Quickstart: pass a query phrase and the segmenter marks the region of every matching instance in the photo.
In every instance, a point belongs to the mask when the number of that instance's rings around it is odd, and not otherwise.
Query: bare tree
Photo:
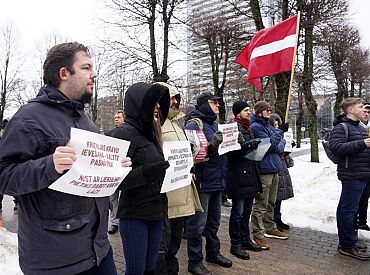
[[[171,41],[170,36],[171,26],[176,18],[174,16],[176,11],[185,8],[184,4],[186,0],[108,0],[107,5],[114,13],[117,17],[112,20],[104,20],[104,22],[118,28],[129,39],[117,40],[107,39],[105,42],[111,45],[112,48],[118,49],[126,56],[134,59],[138,61],[137,67],[143,68],[148,65],[151,69],[152,77],[153,82],[167,82],[169,78],[168,69],[170,62],[169,51],[170,53],[170,46],[175,46],[179,41]]]
[[[19,56],[17,41],[15,33],[14,33],[11,25],[6,25],[2,30],[2,37],[0,47],[0,85],[1,83],[0,92],[0,122],[2,127],[2,122],[4,117],[4,113],[9,104],[8,100],[11,93],[15,91],[19,87],[20,79],[19,80],[20,72],[20,67],[18,63],[17,65],[17,60],[19,60]]]
[[[348,62],[352,50],[359,45],[360,41],[360,36],[358,31],[355,27],[348,25],[348,23],[343,21],[333,26],[330,26],[323,31],[323,35],[322,40],[324,45],[327,47],[329,55],[329,61],[337,83],[337,89],[335,105],[334,110],[335,115],[340,115],[340,104],[344,98],[348,97],[349,93],[349,88],[347,84],[347,77],[349,74]]]
[[[209,60],[211,66],[212,78],[212,82],[215,95],[221,97],[220,104],[220,112],[219,117],[220,123],[225,123],[226,114],[224,96],[225,87],[227,83],[227,79],[231,72],[230,67],[231,62],[230,57],[236,56],[237,49],[240,49],[239,43],[241,38],[245,36],[245,32],[240,24],[233,22],[226,17],[221,15],[211,18],[205,18],[194,23],[192,28],[195,38],[195,40],[199,42],[199,46],[206,45],[207,50],[202,52],[201,55],[195,58],[205,58]]]

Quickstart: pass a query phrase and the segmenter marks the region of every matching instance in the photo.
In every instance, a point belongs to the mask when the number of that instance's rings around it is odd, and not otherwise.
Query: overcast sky
[[[48,33],[57,32],[72,40],[76,40],[87,45],[91,45],[100,38],[97,32],[97,19],[101,14],[102,6],[104,1],[92,0],[65,0],[61,1],[51,0],[0,0],[0,24],[6,20],[10,20],[21,35],[22,43],[28,48],[34,47],[36,43],[42,39]],[[350,0],[350,13],[354,24],[358,26],[363,39],[362,43],[364,47],[370,48],[370,29],[368,16],[370,8],[370,1],[366,0]]]

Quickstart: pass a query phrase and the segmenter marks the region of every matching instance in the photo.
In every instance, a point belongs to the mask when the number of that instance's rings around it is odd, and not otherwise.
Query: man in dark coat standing
[[[245,158],[245,155],[258,147],[258,144],[262,141],[255,139],[250,128],[250,123],[251,107],[244,101],[236,101],[233,105],[232,110],[235,117],[232,122],[237,122],[239,133],[238,141],[241,146],[241,150],[232,151],[227,153],[228,162],[226,183],[227,185],[228,195],[232,200],[232,207],[229,222],[229,231],[231,247],[229,252],[233,255],[241,259],[246,260],[250,259],[249,255],[245,249],[255,251],[261,251],[261,248],[252,242],[250,238],[249,222],[255,196],[259,194],[262,190],[256,162]]]
[[[41,88],[36,98],[20,108],[9,122],[0,145],[0,193],[19,197],[18,251],[20,267],[23,273],[35,275],[96,274],[117,275],[113,257],[113,253],[107,235],[109,197],[97,198],[83,197],[55,191],[48,187],[70,169],[77,158],[74,148],[69,145],[71,127],[96,132],[96,127],[84,112],[84,106],[91,98],[96,77],[88,48],[77,42],[55,45],[48,52],[43,66],[45,86]]]
[[[338,178],[342,184],[342,190],[336,214],[339,242],[338,250],[340,254],[362,260],[370,260],[370,255],[364,252],[367,248],[359,245],[357,242],[357,230],[354,231],[354,224],[359,203],[362,194],[370,177],[370,140],[364,127],[360,126],[360,120],[363,115],[363,101],[359,98],[345,98],[342,104],[343,115],[338,116],[333,123],[334,127],[330,134],[329,144],[330,150],[335,154],[341,156],[337,169]],[[344,127],[348,129],[347,135]]]
[[[218,131],[218,126],[216,122],[217,116],[219,112],[219,105],[218,100],[222,99],[208,92],[198,96],[196,109],[190,114],[191,118],[185,128],[191,130],[202,130],[209,143],[208,148],[208,161],[200,163],[194,165],[195,171],[195,182],[199,196],[204,212],[197,212],[193,215],[188,217],[187,230],[188,258],[188,271],[193,274],[200,275],[208,275],[212,273],[203,266],[202,240],[203,231],[206,238],[206,261],[228,268],[232,266],[232,262],[224,257],[220,253],[220,242],[217,235],[220,224],[221,214],[221,199],[226,177],[226,156],[220,156],[217,151],[219,145],[222,141],[222,133]],[[203,125],[203,129],[200,129],[198,124],[196,123],[195,118],[200,119]]]

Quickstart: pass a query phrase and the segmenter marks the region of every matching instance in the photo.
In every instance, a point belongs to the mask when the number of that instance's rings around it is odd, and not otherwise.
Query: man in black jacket
[[[50,49],[44,63],[44,80],[45,86],[41,88],[36,98],[20,108],[8,124],[0,145],[0,193],[18,196],[20,204],[18,234],[19,256],[20,267],[24,274],[41,275],[94,274],[117,275],[111,247],[107,236],[109,197],[95,198],[77,196],[52,190],[47,188],[69,169],[77,158],[74,148],[68,145],[71,127],[96,132],[96,127],[84,112],[84,105],[91,98],[96,77],[88,48],[76,42],[58,44]]]
[[[342,190],[337,210],[337,224],[339,240],[338,250],[340,254],[362,260],[370,260],[370,255],[365,253],[366,247],[360,246],[357,242],[357,232],[353,231],[356,214],[359,204],[360,198],[370,176],[370,140],[365,129],[359,125],[360,120],[363,115],[363,103],[361,98],[346,98],[342,104],[343,115],[338,116],[334,122],[334,127],[331,133],[329,141],[329,146],[333,153],[341,156],[340,160],[337,167],[338,177],[342,184]],[[348,129],[348,139],[344,128],[343,123],[345,123]]]

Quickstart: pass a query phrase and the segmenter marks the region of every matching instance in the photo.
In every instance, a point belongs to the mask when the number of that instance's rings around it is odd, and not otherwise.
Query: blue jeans
[[[337,219],[337,226],[338,230],[339,244],[343,247],[354,247],[356,243],[353,233],[353,225],[354,219],[356,215],[362,193],[367,183],[367,180],[350,180],[346,181],[342,181],[342,189],[336,215]]]
[[[105,258],[103,258],[99,265],[100,266],[95,266],[92,268],[83,272],[76,274],[77,275],[117,275],[117,272],[113,257],[113,251],[111,247]]]
[[[240,246],[245,243],[250,243],[251,241],[250,237],[249,222],[254,200],[254,197],[247,198],[237,199],[232,199],[232,207],[229,222],[229,228],[230,242],[232,246]]]
[[[199,192],[200,201],[204,212],[197,212],[193,215],[188,217],[186,229],[187,229],[187,241],[188,251],[189,265],[193,265],[198,264],[203,261],[202,246],[202,234],[203,230],[206,238],[206,258],[215,258],[220,252],[220,242],[217,236],[217,233],[220,225],[221,213],[221,203],[222,191],[221,191],[207,192]]]
[[[125,275],[141,275],[146,271],[150,271],[154,272],[160,246],[163,224],[163,220],[155,221],[150,221],[139,219],[134,219],[124,218],[120,220],[120,231],[123,244],[124,255],[126,264],[126,268]]]

